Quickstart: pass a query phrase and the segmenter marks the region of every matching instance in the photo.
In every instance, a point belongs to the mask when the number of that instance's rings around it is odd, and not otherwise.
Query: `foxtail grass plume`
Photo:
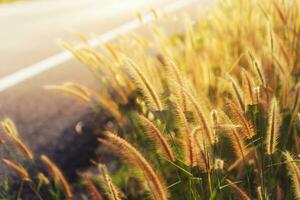
[[[50,90],[55,90],[60,91],[65,93],[76,97],[84,102],[90,102],[91,100],[89,96],[89,94],[82,90],[80,90],[77,88],[73,88],[67,85],[48,85],[43,88]]]
[[[180,97],[180,102],[184,112],[187,111],[187,102],[185,92],[184,94],[183,90],[178,90],[178,86],[177,88],[176,85],[177,83],[180,87],[184,87],[184,80],[182,74],[182,72],[180,72],[178,67],[174,60],[174,58],[168,57],[166,60],[167,62],[168,74],[170,74],[169,77],[171,80],[169,84],[172,87],[174,87],[174,92],[179,92],[178,96]],[[176,84],[174,84],[172,83],[176,82]]]
[[[140,66],[139,66],[131,59],[127,57],[123,56],[124,58],[125,63],[127,63],[132,74],[134,79],[141,90],[145,98],[151,109],[152,109],[155,111],[162,111],[163,109],[163,105],[159,96],[157,93],[157,92],[154,87],[148,79],[143,71]]]
[[[234,102],[229,99],[225,99],[226,105],[230,119],[234,125],[238,125],[241,126],[237,128],[237,130],[242,136],[246,138],[250,138],[254,136],[256,133],[253,126],[252,122],[245,117],[244,112],[242,109],[237,106]]]
[[[30,181],[30,178],[28,172],[21,166],[17,164],[12,161],[7,159],[3,159],[3,163],[7,166],[13,170],[25,181]]]
[[[237,132],[236,128],[230,128],[229,132],[230,132],[229,134],[234,151],[237,157],[238,158],[242,158],[244,159],[247,154],[247,147],[245,143],[245,138],[242,137],[244,136],[239,135],[238,130]]]
[[[5,118],[1,123],[3,129],[5,133],[14,143],[23,154],[25,157],[25,158],[29,160],[33,160],[34,158],[32,151],[29,148],[19,137],[19,135],[16,127],[12,120]]]
[[[281,120],[280,109],[277,101],[276,98],[273,98],[268,113],[268,126],[266,138],[266,153],[269,155],[271,155],[275,153],[278,143],[279,131],[281,123]]]
[[[156,173],[154,169],[150,164],[142,155],[139,151],[126,141],[123,139],[107,131],[106,135],[106,139],[98,139],[100,143],[108,147],[109,148],[118,155],[119,155],[124,159],[133,165],[137,167],[142,171],[149,188],[152,195],[153,199],[158,200],[167,200],[169,196],[169,193],[167,188],[164,182],[160,176],[160,175]]]
[[[125,122],[124,121],[124,119],[120,111],[119,106],[112,100],[113,99],[109,97],[105,95],[104,95],[99,92],[92,89],[88,89],[91,94],[95,99],[98,102],[107,110],[111,113],[113,117],[121,123]]]
[[[13,136],[11,138],[12,140],[18,147],[21,151],[25,157],[25,158],[29,160],[33,160],[34,158],[34,156],[32,152],[26,144],[24,144],[20,138]]]
[[[98,56],[98,54],[91,49],[86,47],[86,44],[83,45],[83,48],[82,46],[78,48],[72,47],[70,44],[63,42],[61,44],[62,47],[72,53],[74,57],[84,64],[86,64],[90,69],[94,71],[98,68],[99,64],[103,64],[104,63],[100,56]]]
[[[90,197],[91,195],[92,200],[104,200],[103,196],[100,193],[96,187],[93,183],[92,181],[87,178],[84,178],[84,184],[86,185],[88,192],[89,190]]]
[[[72,82],[68,82],[61,85],[51,85],[45,86],[46,89],[55,90],[63,92],[72,96],[76,97],[85,102],[89,103],[93,100],[94,100],[99,103],[113,115],[118,121],[123,122],[123,119],[118,106],[111,98],[101,94],[100,92],[93,90],[95,89],[88,88],[79,84],[77,84]]]
[[[39,179],[39,184],[37,185],[41,186],[46,185],[50,185],[50,181],[49,180],[45,175],[44,173],[40,172],[39,172],[37,176],[38,181]]]
[[[63,191],[66,198],[72,198],[73,194],[71,188],[71,187],[65,178],[62,173],[59,169],[47,156],[43,155],[41,156],[41,160],[45,165],[48,169],[54,180],[58,182],[60,185]]]
[[[256,97],[255,94],[255,90],[254,92],[255,85],[254,78],[252,76],[246,69],[242,68],[241,74],[242,80],[242,88],[243,88],[245,104],[248,105],[253,105],[255,102]]]
[[[211,170],[212,166],[211,165],[211,156],[209,150],[209,145],[206,145],[205,142],[201,136],[200,138],[198,134],[202,135],[199,132],[201,131],[201,127],[197,127],[193,129],[192,134],[194,142],[193,144],[195,145],[194,148],[195,149],[194,158],[195,159],[200,170],[205,172],[207,173]]]
[[[209,142],[207,143],[211,145],[214,144],[216,142],[215,139],[215,137],[212,131],[212,127],[209,122],[209,118],[204,112],[202,108],[198,102],[193,95],[184,88],[180,87],[181,90],[186,94],[187,98],[191,103],[193,106],[196,118],[198,123],[201,128],[201,134],[202,134],[206,137],[202,137]]]
[[[237,102],[238,102],[239,105],[242,110],[245,111],[245,108],[244,95],[242,91],[242,90],[237,82],[233,77],[229,76],[233,91],[235,97]]]
[[[234,125],[230,118],[224,113],[220,113],[221,122],[230,126],[227,126],[225,130],[229,137],[234,150],[235,154],[238,159],[245,159],[245,157],[248,153],[247,145],[246,145],[245,141],[247,137],[238,129],[240,127],[234,127]]]
[[[255,71],[256,71],[262,86],[265,87],[266,85],[265,75],[262,68],[261,67],[258,63],[257,59],[254,55],[252,51],[251,53],[250,50],[248,53],[253,66]]]
[[[224,160],[217,158],[216,157],[214,164],[214,169],[217,170],[223,170],[224,168]]]
[[[260,186],[257,187],[257,192],[258,200],[264,200],[264,197],[262,191],[262,187]]]
[[[1,120],[1,125],[6,135],[7,134],[9,136],[13,136],[18,137],[19,135],[16,127],[12,120],[8,118],[5,118],[2,122]]]
[[[218,142],[218,138],[217,133],[218,133],[217,131],[220,126],[220,123],[219,122],[217,110],[212,110],[210,114],[212,127],[211,129],[212,129],[213,136],[215,141],[216,141],[217,144]]]
[[[99,164],[98,166],[99,172],[100,170],[101,179],[100,179],[104,189],[105,189],[107,196],[109,200],[121,200],[121,198],[123,195],[123,193],[115,186],[110,177],[108,173],[107,169],[105,165]]]
[[[142,115],[139,115],[138,117],[141,123],[146,130],[146,134],[154,141],[156,145],[162,152],[165,157],[171,161],[175,161],[175,157],[173,151],[163,134],[156,125],[147,118]]]
[[[175,104],[175,106],[178,123],[180,134],[180,139],[183,147],[184,157],[184,158],[186,165],[190,166],[194,166],[197,164],[195,158],[195,154],[194,156],[195,151],[194,146],[195,148],[192,132],[190,129],[190,128],[189,124],[187,120],[184,112],[179,101],[179,98],[177,98]]]
[[[296,162],[295,160],[288,151],[287,151],[283,153],[283,154],[285,158],[286,164],[288,171],[293,183],[293,185],[295,196],[298,199],[300,199],[300,171],[299,167]]]
[[[232,189],[235,194],[237,199],[244,200],[251,200],[251,199],[245,191],[236,185],[237,184],[228,179],[226,179],[226,181]]]

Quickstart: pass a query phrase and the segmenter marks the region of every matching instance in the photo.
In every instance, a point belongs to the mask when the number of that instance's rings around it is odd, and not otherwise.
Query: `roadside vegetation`
[[[299,106],[300,96],[299,76],[300,72],[300,2],[296,0],[221,0],[219,5],[195,23],[187,18],[185,20],[185,32],[168,35],[163,27],[151,27],[152,39],[136,34],[132,34],[122,38],[115,43],[102,46],[101,51],[93,49],[83,40],[80,48],[67,44],[62,45],[90,69],[99,82],[99,90],[68,82],[61,85],[49,86],[45,87],[71,95],[90,105],[100,115],[106,115],[113,120],[103,126],[102,136],[96,139],[119,159],[119,166],[112,174],[104,164],[93,160],[90,164],[98,166],[98,172],[83,175],[79,187],[84,188],[80,197],[97,200],[146,199],[162,200],[239,199],[244,200],[257,199],[261,200],[276,199],[300,199],[300,170],[299,166],[300,144],[299,126],[300,122]],[[3,163],[19,175],[21,186],[27,185],[36,198],[43,199],[55,199],[72,198],[74,191],[57,166],[47,156],[35,157],[22,141],[13,123],[7,119],[1,123],[6,136],[0,144],[5,145],[4,141],[12,141],[24,156],[25,164],[21,166],[11,158],[3,158]],[[3,182],[0,197],[9,199],[21,194],[21,189],[16,192],[12,191],[8,179]],[[35,160],[41,160],[48,171],[42,171],[37,167],[32,170],[25,168],[34,166]],[[159,13],[153,10],[154,15],[160,20]]]

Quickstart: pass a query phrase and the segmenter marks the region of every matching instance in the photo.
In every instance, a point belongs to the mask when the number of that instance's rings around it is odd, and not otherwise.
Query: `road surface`
[[[137,28],[135,20],[137,9],[142,13],[147,13],[151,7],[166,8],[178,15],[184,11],[195,12],[199,7],[206,8],[211,4],[209,0],[177,0],[171,1],[135,0],[61,0],[46,0],[42,1],[30,1],[4,5],[0,5],[0,118],[9,117],[15,122],[23,139],[32,149],[36,153],[51,152],[54,144],[63,138],[64,131],[72,125],[83,118],[89,111],[88,107],[75,99],[64,96],[52,91],[43,90],[43,85],[59,84],[65,81],[74,81],[90,86],[97,87],[96,81],[87,69],[67,54],[63,53],[57,41],[61,40],[70,41],[74,40],[74,34],[79,33],[85,34],[94,33],[111,39],[117,35],[130,29]],[[54,58],[55,62],[49,63],[49,58]]]

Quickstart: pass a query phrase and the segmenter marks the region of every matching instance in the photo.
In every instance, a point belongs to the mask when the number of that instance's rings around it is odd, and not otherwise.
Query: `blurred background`
[[[83,116],[87,110],[85,106],[72,99],[43,89],[44,85],[61,83],[65,81],[75,81],[84,84],[97,86],[88,70],[63,51],[59,41],[78,42],[78,35],[84,35],[93,38],[119,27],[135,19],[137,11],[142,12],[149,12],[150,7],[158,7],[162,5],[162,1],[146,0],[31,0],[27,1],[20,1],[8,2],[0,4],[0,112],[1,118],[10,117],[16,122],[25,141],[31,143],[33,149],[35,150],[53,140],[68,126],[73,124]]]

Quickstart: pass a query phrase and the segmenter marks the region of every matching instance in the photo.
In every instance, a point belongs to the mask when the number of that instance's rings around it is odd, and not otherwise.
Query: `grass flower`
[[[54,180],[58,182],[62,188],[67,199],[68,198],[72,198],[73,194],[71,188],[71,187],[65,178],[62,173],[59,169],[47,156],[43,155],[41,156],[41,160],[45,165],[48,169]]]
[[[154,199],[157,200],[167,200],[169,196],[167,188],[164,182],[161,177],[157,174],[153,168],[146,159],[142,156],[140,152],[136,150],[133,146],[123,139],[111,133],[107,133],[107,138],[105,139],[99,139],[99,142],[104,145],[108,147],[117,154],[121,155],[126,160],[131,163],[142,171],[147,182],[150,190]]]

